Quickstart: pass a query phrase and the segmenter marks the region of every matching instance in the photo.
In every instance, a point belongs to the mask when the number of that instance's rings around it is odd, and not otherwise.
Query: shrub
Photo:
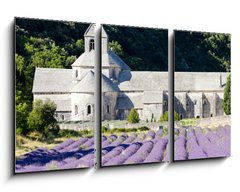
[[[27,104],[28,103],[20,103],[16,105],[16,134],[19,135],[25,135],[28,131],[27,118],[29,114],[29,108]]]
[[[32,132],[28,132],[27,136],[26,134],[27,138],[28,138],[32,140],[36,140],[36,141],[42,138],[43,136],[40,132],[36,131],[30,131]]]
[[[103,133],[107,132],[108,130],[108,128],[104,126],[102,126],[101,131]]]
[[[168,111],[166,111],[160,118],[160,122],[168,121]],[[179,115],[178,113],[174,111],[174,121],[179,121],[180,120]]]
[[[144,126],[143,127],[139,127],[138,130],[139,131],[146,131],[150,130],[148,127]]]
[[[127,121],[130,123],[138,123],[140,120],[138,112],[137,113],[136,109],[132,108],[130,112],[128,118],[127,116]]]
[[[60,130],[58,134],[59,137],[71,138],[72,137],[79,137],[80,135],[79,131],[71,130],[66,130],[68,129],[64,130]]]
[[[41,139],[52,139],[57,135],[59,131],[59,127],[55,118],[54,119],[54,114],[56,110],[56,104],[48,99],[44,103],[40,100],[36,100],[33,105],[33,109],[29,115],[28,120],[28,126],[30,131],[36,131],[43,135]]]
[[[226,85],[224,89],[224,97],[222,105],[223,103],[223,109],[225,113],[225,114],[230,115],[231,113],[231,76],[229,75],[227,80]]]

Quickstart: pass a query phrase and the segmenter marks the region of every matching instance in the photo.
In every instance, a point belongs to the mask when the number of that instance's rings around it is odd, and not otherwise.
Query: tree
[[[28,132],[27,117],[29,114],[29,108],[27,104],[25,103],[21,103],[17,105],[16,106],[16,132],[19,136],[21,134],[25,135]]]
[[[37,67],[42,67],[59,68],[63,68],[66,62],[67,57],[67,53],[64,48],[62,48],[56,45],[56,43],[52,40],[48,38],[42,38],[30,37],[29,42],[25,43],[25,48],[27,52],[30,56],[30,62],[32,66]]]
[[[25,69],[25,64],[24,57],[20,56],[22,55],[15,54],[16,69],[20,76],[21,76],[23,72]]]
[[[124,54],[123,51],[122,46],[116,41],[113,41],[109,42],[109,48],[115,53],[119,56],[122,56]]]
[[[130,112],[128,118],[127,116],[127,121],[130,123],[138,123],[140,120],[138,112],[137,113],[136,109],[132,108]]]
[[[33,109],[29,115],[28,120],[28,126],[30,131],[36,131],[42,134],[43,136],[42,140],[43,139],[48,139],[54,136],[58,133],[59,129],[58,125],[57,127],[57,122],[55,118],[54,119],[54,114],[56,110],[56,105],[53,101],[49,100],[45,100],[44,104],[42,100],[36,100],[33,104]]]
[[[19,136],[20,134],[25,135],[28,131],[28,129],[27,118],[29,114],[30,108],[29,109],[29,104],[25,102],[23,102],[22,98],[23,98],[22,94],[23,95],[22,91],[16,91],[16,98],[15,102],[16,106],[16,132]]]
[[[231,66],[230,59],[231,37],[229,34],[211,33],[195,32],[177,31],[175,34],[175,62],[176,60],[175,66],[175,70],[177,71],[206,72],[217,72],[221,71],[223,72],[228,71],[229,73]]]
[[[168,111],[166,111],[160,118],[160,122],[168,121]],[[179,115],[178,113],[174,111],[174,121],[179,121],[180,120]]]
[[[224,89],[224,93],[223,104],[223,109],[225,113],[225,114],[230,115],[231,113],[231,75],[229,75],[227,79],[226,85]]]

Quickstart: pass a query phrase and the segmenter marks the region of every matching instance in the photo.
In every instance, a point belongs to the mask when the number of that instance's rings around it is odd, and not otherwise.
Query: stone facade
[[[134,108],[139,112],[140,119],[149,121],[154,117],[157,121],[162,114],[168,110],[168,72],[132,71],[126,63],[108,48],[108,36],[102,27],[102,120],[126,119],[131,109]],[[84,35],[85,52],[72,64],[72,69],[64,69],[36,68],[33,89],[34,100],[39,99],[45,100],[49,98],[57,104],[56,118],[60,121],[92,121],[94,118],[94,83],[94,67],[95,63],[94,58],[95,49],[94,40],[94,26],[92,23],[87,30]],[[201,73],[175,72],[175,100],[174,98],[175,111],[179,114],[181,118],[193,118],[210,117],[223,115],[222,103],[224,87],[228,74],[226,73]]]

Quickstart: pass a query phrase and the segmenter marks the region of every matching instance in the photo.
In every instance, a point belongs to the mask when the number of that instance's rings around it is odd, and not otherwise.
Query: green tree
[[[161,114],[160,121],[161,122],[168,121],[168,111],[166,111],[162,116]],[[179,115],[178,113],[174,111],[174,121],[179,121],[180,120]]]
[[[28,131],[27,116],[28,118],[29,112],[29,108],[27,104],[28,103],[20,103],[16,105],[16,132],[19,136],[21,134],[25,135]]]
[[[25,48],[27,52],[30,56],[30,62],[32,66],[37,67],[42,67],[59,68],[63,68],[65,65],[67,57],[67,53],[64,48],[62,48],[56,45],[56,43],[52,40],[48,38],[42,38],[30,37],[29,42],[25,43]]]
[[[177,31],[175,35],[175,62],[176,60],[175,67],[175,71],[207,72],[230,71],[231,66],[230,59],[231,37],[229,34],[211,33],[195,32]]]
[[[77,59],[76,56],[69,56],[68,58],[67,56],[66,63],[66,67],[70,68],[71,66],[75,61]]]
[[[43,101],[41,100],[36,100],[33,105],[33,109],[29,115],[28,120],[28,124],[30,131],[36,131],[42,134],[43,138],[41,139],[52,139],[52,137],[56,136],[56,135],[59,131],[59,127],[58,127],[56,119],[54,118],[54,114],[56,110],[56,105],[53,101],[47,100],[43,103]]]
[[[138,112],[137,113],[136,109],[132,108],[130,112],[128,118],[127,116],[127,121],[130,123],[138,123],[140,120]]]
[[[28,131],[28,129],[27,118],[29,114],[30,110],[29,103],[23,101],[23,95],[22,91],[17,90],[16,93],[16,97],[15,101],[16,107],[16,132],[19,136],[20,134],[25,135]]]
[[[15,57],[16,66],[16,70],[17,70],[20,76],[22,75],[24,70],[25,70],[25,64],[24,57],[23,57],[20,55],[16,54]]]
[[[224,89],[224,96],[223,103],[223,107],[225,114],[230,115],[231,113],[231,75],[229,75],[227,79],[226,85]]]
[[[75,46],[76,50],[78,54],[81,53],[85,52],[84,51],[84,43],[83,39],[80,39],[76,41]]]
[[[231,36],[227,34],[218,34],[204,33],[204,38],[205,46],[208,50],[208,52],[207,52],[210,56],[211,60],[213,60],[213,62],[218,64],[224,68],[225,68],[227,72],[230,72],[231,68],[230,58],[231,40]]]
[[[16,67],[16,106],[17,114],[16,127],[23,127],[21,122],[25,121],[26,123],[27,116],[21,120],[21,115],[25,108],[30,112],[32,108],[32,89],[34,73],[36,67],[42,67],[47,68],[51,67],[58,68],[71,68],[71,64],[75,61],[77,57],[83,53],[84,49],[84,45],[83,36],[86,30],[89,26],[89,24],[70,22],[47,21],[32,19],[17,18],[15,23],[16,45],[16,53],[15,57]]]
[[[113,41],[109,42],[109,48],[115,53],[119,56],[122,56],[124,54],[123,51],[122,46],[116,41]]]

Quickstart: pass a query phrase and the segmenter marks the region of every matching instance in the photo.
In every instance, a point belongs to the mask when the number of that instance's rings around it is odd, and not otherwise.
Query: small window
[[[91,114],[91,105],[88,105],[87,108],[87,115]]]
[[[167,106],[167,101],[164,101],[164,106]]]
[[[213,117],[213,116],[212,112],[210,116]]]
[[[109,115],[110,111],[110,107],[111,106],[107,105],[107,112]]]
[[[206,99],[203,99],[203,105],[207,104],[207,103]]]
[[[79,106],[75,105],[75,115],[79,114],[78,113],[78,107]]]
[[[64,115],[61,115],[62,122],[64,119]]]
[[[78,70],[75,70],[75,76],[77,79],[78,75]]]
[[[94,50],[94,40],[92,38],[89,43],[89,51]]]
[[[194,105],[198,104],[197,103],[197,100],[194,100]]]

